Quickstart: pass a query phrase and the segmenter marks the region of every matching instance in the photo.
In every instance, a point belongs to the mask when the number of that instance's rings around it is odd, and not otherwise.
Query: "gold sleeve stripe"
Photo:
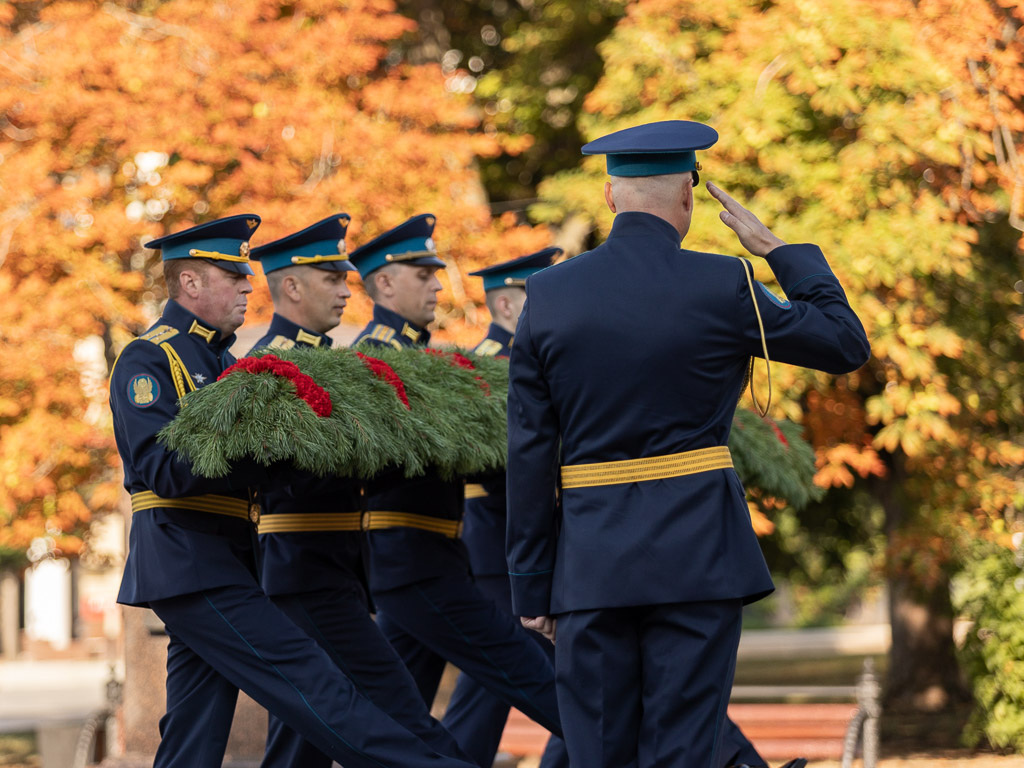
[[[483,485],[467,483],[465,486],[465,498],[470,499],[486,497],[489,495]]]

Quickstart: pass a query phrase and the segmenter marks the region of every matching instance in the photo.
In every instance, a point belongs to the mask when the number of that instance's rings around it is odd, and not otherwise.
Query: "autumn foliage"
[[[943,594],[975,536],[1005,544],[1024,523],[1024,324],[1021,234],[1024,224],[1024,7],[1012,0],[721,0],[711,3],[694,0],[538,0],[512,8],[442,0],[75,2],[31,2],[0,4],[0,373],[0,555],[21,552],[34,537],[48,535],[73,552],[90,515],[110,510],[120,496],[103,383],[117,350],[154,319],[164,296],[156,257],[144,241],[214,217],[252,211],[263,216],[257,246],[338,211],[350,213],[349,249],[419,212],[438,215],[435,239],[446,262],[436,338],[468,344],[483,335],[482,289],[467,271],[558,242],[573,252],[599,241],[612,222],[602,200],[603,162],[569,158],[574,141],[646,121],[680,117],[711,123],[722,137],[702,158],[703,174],[750,205],[785,241],[820,243],[868,329],[874,357],[860,372],[836,378],[775,366],[776,414],[800,421],[816,449],[819,485],[830,489],[820,528],[765,499],[757,510],[779,524],[765,546],[803,550],[840,517],[878,518],[876,568],[889,578],[895,601]],[[699,190],[688,246],[731,254],[740,250],[709,197]],[[521,214],[492,214],[486,189],[529,199],[542,176],[529,219],[551,228],[525,226]],[[365,322],[370,304],[357,290],[345,320]],[[268,299],[259,279],[250,323],[268,318]],[[773,280],[765,264],[757,264],[758,279]]]
[[[161,4],[52,2],[0,4],[0,116],[0,395],[0,547],[16,552],[47,531],[73,552],[91,514],[112,509],[119,496],[103,379],[117,352],[156,317],[164,296],[157,255],[142,246],[148,239],[223,215],[253,211],[264,219],[253,243],[267,242],[341,210],[351,214],[350,249],[414,214],[429,211],[438,216],[435,240],[447,267],[439,337],[468,342],[483,334],[482,288],[464,275],[502,255],[521,255],[546,245],[547,233],[520,225],[511,217],[492,219],[474,166],[475,158],[499,152],[501,138],[479,131],[480,115],[469,96],[456,91],[438,64],[411,65],[391,55],[397,41],[416,27],[386,0],[214,3],[173,0]],[[266,320],[270,309],[262,286],[248,321]],[[346,314],[353,323],[368,319],[368,301],[357,297]]]

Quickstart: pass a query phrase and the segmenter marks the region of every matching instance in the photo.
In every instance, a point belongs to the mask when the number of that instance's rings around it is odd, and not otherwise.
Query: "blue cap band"
[[[670,153],[633,153],[611,154],[606,156],[608,174],[612,176],[627,177],[640,177],[681,173],[696,170],[696,160],[694,152],[674,152]]]

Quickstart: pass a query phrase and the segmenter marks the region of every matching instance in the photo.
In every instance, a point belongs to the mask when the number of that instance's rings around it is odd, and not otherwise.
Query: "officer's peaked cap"
[[[250,258],[261,262],[265,274],[285,267],[304,265],[327,271],[355,271],[355,267],[346,257],[345,237],[350,219],[349,214],[339,213],[328,217],[300,231],[253,249]]]
[[[469,273],[472,276],[482,277],[485,292],[500,288],[514,286],[524,286],[526,279],[533,274],[551,265],[553,259],[562,254],[563,250],[557,247],[548,247],[537,252]]]
[[[701,169],[694,152],[707,149],[718,140],[718,133],[711,127],[697,122],[678,120],[668,120],[636,126],[618,131],[590,142],[582,147],[582,153],[588,155],[606,155],[608,173],[613,176],[632,177],[662,175],[686,172]]]
[[[211,221],[145,243],[145,247],[161,251],[163,261],[194,258],[207,260],[227,271],[248,275],[254,274],[249,262],[250,249],[249,240],[262,220],[256,214],[241,214]]]
[[[392,263],[400,263],[415,266],[445,267],[444,262],[438,257],[432,236],[436,218],[433,214],[420,214],[385,232],[353,251],[349,257],[363,279],[379,268]]]

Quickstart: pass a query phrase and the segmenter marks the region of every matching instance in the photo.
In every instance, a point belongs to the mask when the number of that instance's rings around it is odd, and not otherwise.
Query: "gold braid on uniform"
[[[768,397],[763,409],[758,401],[754,390],[753,377],[754,357],[750,358],[746,379],[740,393],[741,397],[749,382],[752,400],[758,413],[763,417],[767,415],[772,399],[772,382],[770,372],[770,361],[767,348],[765,331],[759,307],[754,290],[751,265],[744,258],[740,258],[747,280],[759,328],[768,381]]]

